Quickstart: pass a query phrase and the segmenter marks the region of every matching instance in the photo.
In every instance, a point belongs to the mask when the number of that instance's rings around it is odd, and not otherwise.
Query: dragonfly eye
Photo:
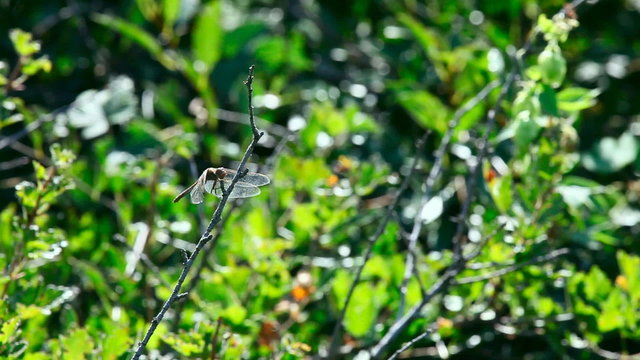
[[[220,168],[218,168],[215,170],[215,174],[218,179],[224,179],[226,177],[227,173],[224,169]]]

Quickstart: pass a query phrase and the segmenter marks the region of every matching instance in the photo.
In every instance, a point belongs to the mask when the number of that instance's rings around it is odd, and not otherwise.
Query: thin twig
[[[26,135],[39,128],[45,121],[50,121],[44,116],[33,122],[28,124],[25,128],[9,136],[4,137],[0,138],[0,151],[7,146],[12,144],[14,142],[19,140]]]
[[[216,327],[214,333],[212,337],[212,348],[211,352],[210,357],[211,360],[215,360],[217,357],[217,341],[219,333],[222,323],[222,317],[220,316],[217,321]]]
[[[430,326],[428,329],[407,343],[393,354],[392,355],[388,360],[394,360],[402,353],[413,346],[414,344],[433,333],[437,328],[436,326]]]
[[[435,296],[440,293],[445,291],[450,284],[451,280],[463,270],[466,261],[463,256],[454,257],[453,264],[449,266],[445,272],[430,289],[420,303],[411,308],[408,313],[397,320],[377,344],[372,348],[371,352],[372,358],[379,358],[388,345],[409,325],[427,303]],[[505,82],[495,105],[488,113],[487,130],[482,139],[480,146],[480,152],[477,158],[477,162],[474,167],[470,172],[471,173],[467,188],[467,197],[462,205],[462,209],[460,214],[462,219],[466,218],[473,198],[475,179],[481,168],[482,160],[486,154],[487,148],[488,136],[494,124],[497,112],[502,100],[515,79],[516,73],[515,68],[510,73]],[[456,232],[453,238],[454,243],[462,240],[464,230],[465,226],[464,221],[459,221]]]
[[[434,186],[440,175],[444,157],[455,128],[462,117],[476,106],[480,102],[484,99],[499,85],[499,81],[493,81],[485,86],[482,90],[457,110],[449,122],[448,127],[435,154],[435,158],[434,163],[427,178],[425,191],[421,200],[421,205],[415,216],[412,230],[408,237],[408,250],[405,262],[405,270],[400,289],[400,303],[398,309],[398,319],[403,315],[409,279],[414,271],[415,263],[414,255],[417,251],[417,241],[422,229],[423,223],[421,218],[425,208],[431,197]]]
[[[533,258],[521,263],[517,263],[495,271],[484,274],[462,278],[452,281],[452,285],[460,285],[487,280],[493,278],[499,277],[518,270],[524,267],[535,264],[548,262],[554,259],[569,253],[569,248],[561,248],[544,255]]]
[[[14,83],[19,77],[23,66],[26,60],[28,60],[25,56],[21,55],[18,59],[17,62],[11,72],[7,79],[7,81],[5,87],[5,93],[8,93],[16,88]]]
[[[371,352],[372,358],[379,358],[392,341],[401,334],[403,330],[407,327],[427,303],[436,295],[446,289],[453,278],[463,270],[466,262],[460,249],[454,258],[454,262],[436,282],[430,289],[425,297],[406,314],[396,321],[378,343],[372,348]],[[505,80],[500,93],[493,108],[489,111],[488,115],[487,128],[479,147],[480,149],[475,166],[470,173],[467,189],[468,196],[465,200],[461,214],[466,215],[470,206],[474,191],[471,185],[475,185],[475,181],[481,169],[483,159],[486,155],[488,147],[488,137],[495,123],[497,113],[504,97],[505,97],[516,78],[518,70],[518,66],[513,66],[510,72]],[[521,49],[517,52],[519,56],[524,56],[530,49],[534,39],[540,31],[536,28],[530,35]],[[456,232],[453,238],[455,250],[456,242],[461,242],[465,226],[462,220],[458,225]],[[574,0],[571,4],[574,9],[585,1],[584,0]],[[559,13],[564,13],[564,8]],[[411,254],[409,251],[408,255],[410,258]]]
[[[253,81],[254,65],[249,68],[249,75],[245,83],[248,91],[249,107],[249,119],[253,134],[253,138],[244,155],[231,182],[223,193],[220,201],[213,215],[207,228],[198,242],[194,251],[186,262],[174,288],[171,295],[167,300],[157,315],[152,320],[150,326],[142,340],[138,344],[137,349],[132,358],[134,360],[139,359],[143,352],[149,340],[155,331],[160,322],[180,293],[181,287],[195,260],[200,252],[204,247],[213,237],[211,233],[215,226],[221,221],[222,213],[232,191],[239,180],[246,174],[245,167],[248,160],[251,156],[254,148],[264,133],[257,130],[255,123],[252,101],[253,90],[252,85]]]
[[[640,353],[630,354],[624,354],[607,350],[601,348],[596,344],[588,343],[588,348],[592,351],[599,356],[605,359],[612,360],[640,360]]]
[[[170,287],[172,285],[168,281],[161,276],[159,276],[160,270],[144,252],[140,254],[140,259],[142,264],[147,267],[150,271],[162,285],[166,287]],[[127,248],[127,251],[133,251],[133,246],[129,245],[126,239],[123,235],[119,234],[115,234],[113,238],[116,241],[120,243]]]
[[[401,317],[393,324],[382,338],[371,350],[371,354],[374,359],[380,357],[382,353],[389,345],[413,320],[422,309],[433,297],[441,292],[445,291],[452,279],[460,273],[464,268],[465,259],[461,255],[461,249],[459,255],[454,258],[454,262],[427,292],[427,296],[423,297],[422,301],[411,308],[408,313]],[[488,137],[495,123],[495,117],[502,101],[515,79],[518,69],[514,67],[509,74],[503,85],[497,100],[494,106],[489,112],[487,116],[487,129],[480,144],[480,151],[475,166],[470,172],[470,179],[467,183],[467,197],[462,205],[461,217],[465,219],[469,210],[473,196],[476,176],[481,167],[483,158],[486,154]],[[461,241],[465,226],[463,221],[459,221],[453,240],[454,244]],[[422,222],[417,218],[414,227],[420,229],[422,225],[415,225]],[[415,236],[416,241],[419,234],[412,231],[412,236]],[[413,260],[406,265],[413,266]],[[410,251],[406,257],[411,257]],[[405,267],[405,271],[410,270]]]
[[[244,116],[245,114],[238,112],[231,111],[219,108],[214,109],[214,116],[219,120],[233,123],[246,124]],[[276,135],[281,137],[285,137],[289,135],[290,131],[286,127],[269,121],[260,117],[255,117],[257,123],[259,123],[262,128],[266,128],[267,133],[271,135]]]
[[[467,262],[467,268],[470,268],[468,262],[474,259],[480,255],[481,251],[489,240],[496,236],[498,232],[504,229],[505,225],[506,224],[502,224],[494,229],[482,239],[477,244],[474,249],[469,252],[465,257],[465,261]]]
[[[394,323],[380,341],[371,349],[371,354],[374,359],[379,358],[388,345],[407,327],[420,312],[425,305],[434,297],[444,291],[447,287],[449,283],[462,269],[459,263],[449,267],[441,277],[437,279],[435,283],[431,287],[420,302],[410,309],[408,313]]]
[[[233,202],[231,206],[231,209],[219,224],[212,240],[205,248],[202,258],[190,280],[189,285],[186,291],[188,293],[192,293],[200,279],[201,276],[204,269],[208,264],[210,268],[213,268],[213,264],[209,263],[207,259],[209,258],[214,248],[214,246],[221,235],[225,225],[235,208],[237,203]],[[180,323],[182,317],[182,313],[185,303],[181,302],[177,307],[175,312],[176,314],[173,320],[173,329],[176,330]]]
[[[393,214],[401,196],[408,186],[411,178],[417,166],[420,152],[423,148],[429,133],[427,132],[416,144],[416,152],[409,172],[400,187],[396,192],[393,201],[387,208],[386,212],[380,221],[376,230],[368,240],[368,245],[362,262],[358,268],[354,279],[347,293],[344,304],[336,321],[333,331],[329,348],[329,358],[332,358],[336,353],[340,344],[340,333],[342,322],[344,318],[350,301],[356,286],[359,282],[364,268],[372,253],[375,244],[386,228],[386,226]]]

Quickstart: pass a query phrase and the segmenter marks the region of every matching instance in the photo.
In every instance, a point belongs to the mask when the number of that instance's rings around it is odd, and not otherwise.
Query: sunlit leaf
[[[93,351],[94,345],[92,338],[86,329],[75,329],[69,335],[62,337],[62,343],[64,348],[63,359],[73,360],[74,359],[85,359],[87,355]]]
[[[192,48],[195,61],[200,61],[205,68],[205,73],[209,73],[220,57],[221,53],[222,34],[222,30],[220,26],[221,16],[221,1],[213,1],[208,4],[203,6],[197,18],[192,37]]]
[[[17,335],[18,327],[19,329],[20,318],[15,317],[8,320],[3,323],[0,329],[0,344],[7,344],[13,337]]]
[[[165,26],[172,27],[177,19],[180,11],[180,6],[181,0],[163,0],[163,14]]]
[[[593,90],[589,89],[575,87],[571,87],[560,91],[557,95],[557,105],[560,110],[571,112],[578,111],[592,107],[596,103],[596,99],[600,92],[598,89]]]
[[[136,25],[125,20],[110,15],[95,13],[92,17],[93,20],[100,24],[119,32],[144,48],[161,63],[166,67],[170,69],[175,69],[175,62],[163,49],[152,35]]]
[[[362,283],[357,285],[354,291],[345,316],[344,323],[346,330],[354,336],[359,337],[366,335],[374,324],[377,314],[374,303],[374,294],[371,285],[367,283]]]
[[[16,50],[20,56],[29,56],[34,54],[40,51],[41,46],[39,42],[32,40],[32,34],[19,29],[14,29],[10,31],[9,36]]]
[[[442,135],[446,130],[448,121],[450,117],[450,111],[437,97],[425,91],[406,91],[401,91],[396,94],[399,102],[419,124],[428,129],[435,130]]]
[[[605,137],[594,144],[591,150],[582,156],[582,163],[588,170],[600,173],[612,173],[620,170],[631,163],[636,159],[638,152],[638,142],[633,134],[629,132],[625,132],[619,138]]]

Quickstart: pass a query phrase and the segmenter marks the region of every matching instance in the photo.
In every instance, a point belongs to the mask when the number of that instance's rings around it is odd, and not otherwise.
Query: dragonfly
[[[222,198],[224,192],[230,185],[234,176],[236,175],[237,171],[221,167],[215,168],[211,167],[204,170],[197,180],[193,184],[177,195],[173,202],[177,202],[187,194],[190,194],[190,199],[193,204],[199,204],[203,202],[205,192],[213,194],[219,198]],[[268,176],[259,173],[249,172],[237,182],[228,198],[246,198],[256,196],[262,191],[257,187],[269,184],[270,180]]]

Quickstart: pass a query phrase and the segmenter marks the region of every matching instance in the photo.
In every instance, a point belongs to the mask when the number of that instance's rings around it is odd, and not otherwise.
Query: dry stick
[[[216,326],[215,331],[212,337],[212,350],[210,356],[210,360],[215,360],[217,357],[217,342],[219,333],[222,323],[222,316],[218,317],[218,318]]]
[[[416,343],[434,332],[437,328],[436,326],[431,326],[424,332],[410,341],[394,353],[388,360],[394,360],[402,353],[411,347]]]
[[[213,229],[221,220],[222,213],[232,191],[237,183],[246,173],[245,167],[248,160],[252,154],[255,146],[264,134],[263,132],[259,132],[255,124],[252,100],[253,89],[252,87],[254,68],[253,64],[249,69],[249,74],[245,83],[248,91],[249,107],[249,118],[253,134],[253,140],[247,148],[235,175],[226,190],[225,190],[208,226],[198,242],[194,251],[185,263],[183,269],[173,290],[171,295],[167,300],[157,315],[152,319],[151,324],[142,341],[140,341],[132,360],[139,359],[143,352],[149,340],[155,331],[158,325],[175,300],[179,297],[181,287],[197,256],[204,247],[213,237],[210,233]]]
[[[630,354],[624,354],[607,350],[600,348],[597,344],[593,344],[590,342],[588,342],[588,348],[597,355],[605,359],[612,360],[640,360],[640,353]]]
[[[492,90],[498,86],[499,81],[493,81],[485,86],[481,91],[457,110],[448,124],[448,128],[444,135],[435,155],[435,160],[430,172],[426,181],[426,188],[421,201],[421,206],[414,219],[414,225],[411,232],[407,238],[408,242],[408,249],[405,261],[405,270],[403,279],[400,289],[400,301],[398,313],[398,319],[404,314],[404,308],[409,279],[414,271],[415,263],[414,255],[417,251],[417,241],[422,229],[423,223],[420,219],[425,208],[431,197],[434,185],[440,175],[445,152],[448,147],[450,141],[454,130],[462,116],[467,113],[490,94]]]
[[[432,324],[434,325],[429,326],[425,332],[413,339],[408,343],[392,355],[388,360],[394,359],[409,348],[418,341],[428,335],[436,329],[437,329],[437,324]],[[479,255],[480,251],[479,251],[486,242],[497,234],[499,230],[502,230],[504,226],[500,226],[492,231],[490,234],[486,235],[482,241],[478,244],[477,248],[473,250],[470,254],[465,257],[465,261],[469,261]],[[425,297],[425,293],[423,290],[423,297]]]
[[[460,255],[430,289],[425,297],[405,315],[394,323],[389,330],[378,343],[372,348],[371,352],[372,358],[378,358],[387,347],[411,322],[431,299],[440,292],[445,290],[453,278],[463,270],[466,262],[460,251]],[[482,160],[486,156],[487,148],[488,136],[495,122],[495,118],[501,102],[516,78],[518,67],[514,66],[504,82],[501,92],[493,108],[489,111],[488,115],[487,130],[481,142],[481,150],[479,154],[468,185],[474,184],[482,165]],[[519,51],[519,56],[522,57],[529,51],[533,41],[538,32],[537,27],[528,38],[523,46]],[[461,214],[465,215],[469,208],[473,192],[473,188],[467,185],[469,195],[463,204],[463,208]],[[454,239],[454,244],[460,240],[464,227],[464,221],[460,221],[453,239]],[[584,0],[575,0],[569,5],[574,9],[586,1]],[[559,13],[564,14],[566,10],[562,9]]]
[[[53,116],[49,117],[43,116],[25,126],[25,128],[9,136],[4,136],[0,137],[0,151],[7,146],[9,146],[13,143],[20,140],[23,137],[39,128],[43,123],[52,120]]]
[[[14,81],[16,81],[20,75],[20,73],[24,64],[27,59],[28,58],[22,55],[18,58],[18,60],[10,74],[7,80],[5,87],[5,93],[8,93],[14,89]]]
[[[438,279],[419,303],[409,310],[409,312],[397,320],[379,342],[372,348],[371,352],[372,358],[378,358],[386,348],[409,324],[418,314],[427,303],[435,296],[446,289],[453,278],[459,274],[464,268],[465,260],[462,256],[454,257],[454,263],[448,267],[444,274]],[[473,197],[473,188],[487,151],[488,136],[492,129],[495,122],[497,112],[503,99],[514,81],[516,76],[516,67],[509,74],[502,88],[495,105],[488,113],[487,130],[482,139],[480,145],[480,151],[477,157],[477,161],[474,167],[470,172],[470,178],[467,184],[467,197],[462,205],[462,209],[460,215],[460,219],[465,219],[469,210]],[[464,221],[459,221],[454,237],[454,244],[461,241],[465,226]]]
[[[355,288],[359,282],[364,268],[372,253],[373,247],[386,228],[386,226],[392,216],[402,194],[408,186],[411,178],[418,164],[419,154],[423,148],[429,133],[428,131],[416,144],[416,151],[414,159],[409,172],[400,187],[397,191],[391,204],[389,204],[386,211],[375,232],[368,240],[369,243],[364,255],[362,264],[358,268],[355,277],[348,291],[346,298],[335,325],[333,331],[329,348],[329,358],[333,358],[337,351],[340,344],[340,332],[343,320],[345,316],[347,309]]]
[[[459,285],[488,280],[489,279],[502,276],[520,269],[527,266],[540,263],[548,262],[554,259],[569,253],[569,248],[561,248],[550,252],[550,253],[533,258],[521,263],[517,263],[495,271],[484,274],[462,278],[452,281],[452,285]]]
[[[236,207],[236,203],[232,203],[231,208],[226,217],[224,217],[218,225],[217,230],[210,243],[211,245],[206,246],[202,258],[190,280],[186,293],[191,293],[194,288],[196,287],[199,280],[206,265],[209,265],[212,269],[214,264],[208,264],[207,260],[215,247],[215,245],[220,237],[226,223],[231,216],[231,214]],[[179,326],[182,315],[182,311],[185,305],[185,302],[180,302],[177,306],[175,313],[176,313],[175,319],[173,321],[173,325],[172,329],[175,331]]]
[[[190,281],[189,286],[186,292],[189,293],[195,288],[201,276],[202,272],[207,265],[211,268],[213,268],[213,264],[206,262],[214,248],[213,246],[207,246],[205,250],[202,260],[196,268],[195,272]],[[290,133],[286,133],[276,147],[273,154],[266,160],[266,167],[269,169],[273,169],[274,164],[278,156],[283,150],[286,144],[290,139]],[[213,243],[215,243],[226,223],[237,206],[238,202],[233,202],[227,215],[218,226],[219,231],[215,233]],[[176,317],[173,324],[173,328],[176,329],[179,325],[183,308],[184,308],[185,303],[181,302],[178,309],[176,311]],[[195,163],[192,159],[190,162],[192,174],[197,178],[197,172],[195,167]],[[274,181],[272,178],[271,182],[272,186]],[[202,209],[199,207],[200,213]]]
[[[522,263],[514,264],[506,268],[482,275],[463,278],[451,281],[451,285],[458,285],[467,284],[480,281],[484,281],[493,278],[502,276],[508,273],[516,271],[526,266],[535,264],[548,262],[561,256],[569,253],[569,248],[561,248],[553,251],[545,255],[539,256]],[[390,360],[394,359],[402,353],[414,345],[414,344],[432,333],[437,328],[434,326],[430,326],[427,330],[410,341],[392,355],[389,359]]]

